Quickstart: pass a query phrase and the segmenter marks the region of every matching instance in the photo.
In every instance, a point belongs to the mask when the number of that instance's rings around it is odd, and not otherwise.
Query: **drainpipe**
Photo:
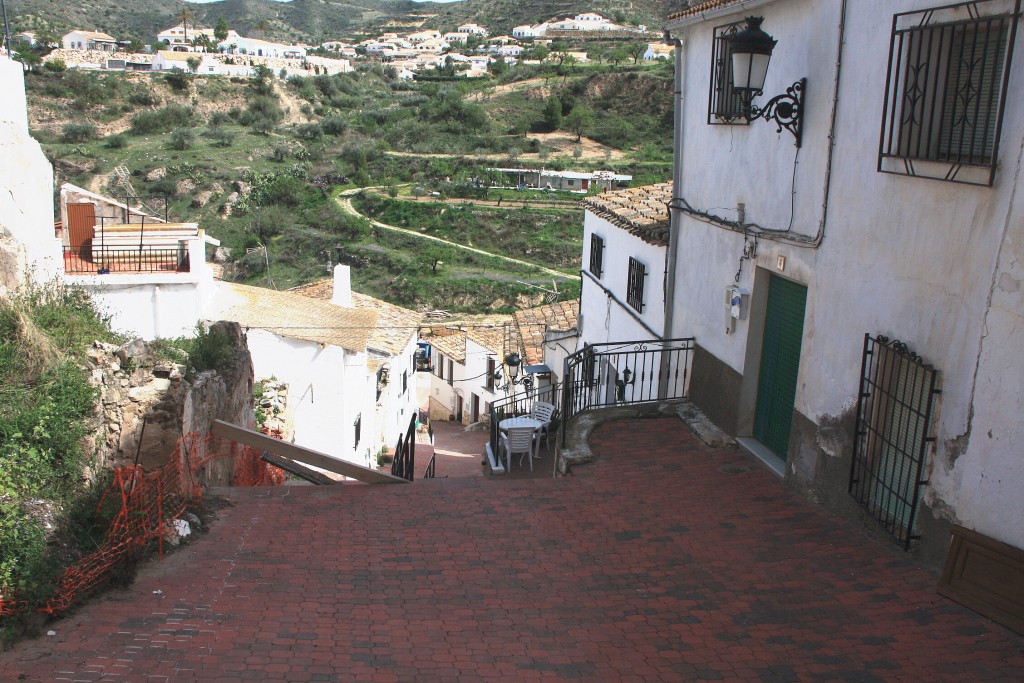
[[[672,37],[666,29],[664,42],[675,47],[674,55],[675,65],[673,178],[673,197],[682,196],[683,164],[684,99],[685,83],[685,52],[689,42]],[[667,248],[664,281],[664,323],[662,338],[669,339],[673,337],[674,308],[678,257],[677,253],[678,249],[681,214],[678,208],[673,208],[674,202],[670,202],[668,207],[670,223],[669,228],[669,243]]]

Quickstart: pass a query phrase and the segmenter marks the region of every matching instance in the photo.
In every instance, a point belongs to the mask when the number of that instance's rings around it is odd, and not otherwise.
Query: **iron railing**
[[[63,246],[65,272],[72,274],[146,273],[165,272],[190,272],[190,262],[188,249],[184,246],[169,248],[158,248],[149,246],[128,248],[115,248],[91,245],[79,246],[81,247]]]
[[[392,475],[410,481],[414,480],[415,449],[416,443],[417,416],[414,412],[410,420],[409,426],[405,434],[400,436],[396,448],[391,470]]]
[[[924,465],[930,448],[935,441],[932,425],[935,398],[939,395],[937,371],[909,349],[904,343],[881,336],[874,337],[866,333],[865,337],[849,487],[849,494],[883,526],[892,538],[906,549],[918,538],[917,515],[922,487],[927,484]]]
[[[535,402],[543,402],[558,406],[560,402],[561,386],[556,383],[548,385],[526,389],[520,392],[516,392],[505,398],[492,403],[490,413],[490,442],[491,452],[497,455],[499,446],[500,422],[505,419],[530,414]]]
[[[436,474],[436,450],[433,450],[431,458],[424,472],[423,477],[425,479],[435,478]],[[434,434],[432,428],[432,424],[427,420],[427,431],[430,443],[434,445]]]
[[[634,341],[588,345],[566,358],[564,365],[561,417],[564,426],[574,416],[594,409],[686,398],[695,343],[693,337],[679,339]],[[562,427],[561,444],[565,448],[567,428]]]

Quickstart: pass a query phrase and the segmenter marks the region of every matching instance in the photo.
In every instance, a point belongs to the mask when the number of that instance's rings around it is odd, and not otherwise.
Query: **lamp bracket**
[[[777,126],[777,132],[781,132],[784,128],[794,135],[796,148],[801,147],[802,137],[802,112],[804,91],[806,86],[806,78],[802,78],[787,89],[785,94],[781,94],[772,98],[762,107],[751,104],[748,119],[752,121],[761,118],[774,122]]]

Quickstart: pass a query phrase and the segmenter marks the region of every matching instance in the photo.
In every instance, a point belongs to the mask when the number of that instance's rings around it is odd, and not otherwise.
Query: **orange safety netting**
[[[218,476],[222,482],[230,470],[229,481],[232,486],[270,486],[283,484],[284,472],[260,459],[260,450],[213,436],[190,434],[179,440],[167,464],[156,470],[146,473],[139,464],[114,469],[112,481],[97,506],[96,517],[110,519],[109,530],[99,549],[67,568],[58,580],[55,593],[39,610],[54,615],[62,613],[78,600],[108,580],[115,568],[139,553],[151,542],[156,543],[162,556],[164,539],[175,533],[171,523],[189,508],[198,506],[202,499],[202,481]],[[24,601],[0,599],[0,617],[10,615],[28,606]],[[221,466],[220,459],[230,459]]]

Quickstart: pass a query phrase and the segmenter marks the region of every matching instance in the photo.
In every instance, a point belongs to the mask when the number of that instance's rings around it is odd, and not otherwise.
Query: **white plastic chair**
[[[534,429],[530,427],[514,427],[509,429],[506,433],[501,434],[500,439],[501,447],[504,451],[506,459],[506,471],[511,472],[511,458],[513,454],[517,453],[521,454],[520,461],[521,466],[523,458],[528,455],[530,459],[530,468],[532,472],[532,463],[534,448]]]
[[[550,451],[549,434],[549,429],[553,415],[556,409],[554,405],[544,402],[534,402],[529,416],[544,423],[538,430],[537,439],[544,439],[547,450]]]

